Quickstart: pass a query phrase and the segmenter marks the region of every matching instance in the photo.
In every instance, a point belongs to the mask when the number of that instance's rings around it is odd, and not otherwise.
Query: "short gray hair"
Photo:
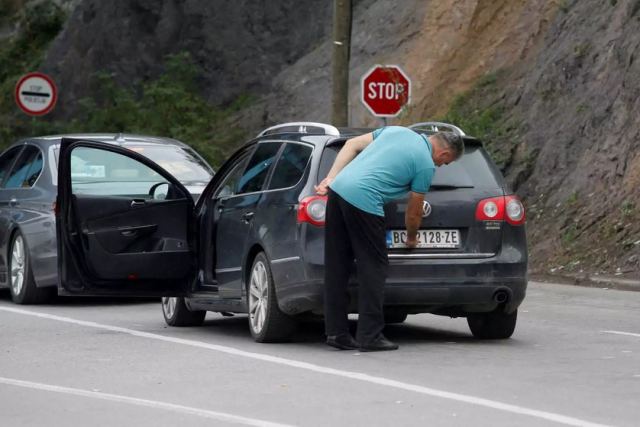
[[[438,132],[432,136],[436,137],[445,144],[448,149],[452,151],[457,159],[461,157],[464,154],[465,150],[463,138],[459,135],[455,133],[451,132]]]

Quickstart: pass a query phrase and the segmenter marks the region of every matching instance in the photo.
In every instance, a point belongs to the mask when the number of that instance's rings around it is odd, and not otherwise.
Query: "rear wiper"
[[[474,188],[473,186],[469,185],[452,185],[440,184],[430,185],[430,190],[450,190],[459,189],[470,188]]]

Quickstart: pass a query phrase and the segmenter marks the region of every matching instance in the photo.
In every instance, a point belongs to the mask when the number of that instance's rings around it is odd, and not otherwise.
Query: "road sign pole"
[[[352,4],[351,0],[334,0],[333,32],[332,79],[332,124],[335,126],[348,126],[349,69],[352,19]]]

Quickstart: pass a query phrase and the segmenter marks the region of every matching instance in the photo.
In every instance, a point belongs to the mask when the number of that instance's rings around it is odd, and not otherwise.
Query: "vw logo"
[[[423,204],[423,217],[427,217],[431,214],[432,210],[432,208],[428,201],[424,201]]]

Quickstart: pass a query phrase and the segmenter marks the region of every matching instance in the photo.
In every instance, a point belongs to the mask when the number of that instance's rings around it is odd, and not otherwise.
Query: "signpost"
[[[361,101],[374,116],[383,118],[392,117],[396,117],[410,101],[411,89],[411,82],[409,78],[398,65],[376,65],[363,75],[361,82]]]
[[[57,100],[57,89],[52,79],[48,76],[41,73],[35,72],[24,75],[18,82],[15,91],[15,98],[18,105],[25,113],[34,116],[39,116],[49,113],[54,107]]]

